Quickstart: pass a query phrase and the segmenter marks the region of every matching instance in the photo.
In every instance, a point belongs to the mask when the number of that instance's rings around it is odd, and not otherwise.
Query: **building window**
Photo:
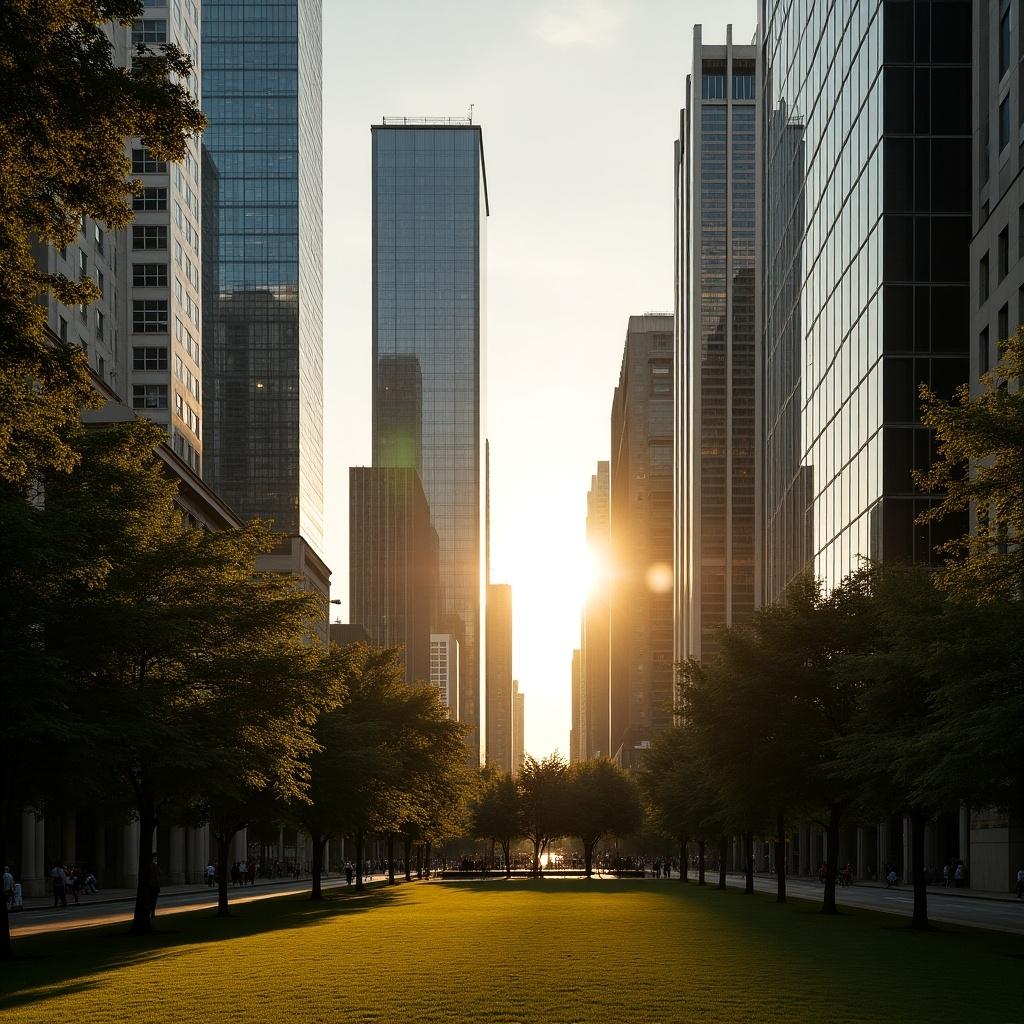
[[[163,19],[137,19],[133,22],[132,31],[132,45],[147,44],[161,44],[167,42],[167,22]]]
[[[168,304],[166,299],[145,299],[141,300],[133,300],[133,333],[165,333],[168,329]]]
[[[101,356],[97,356],[97,371],[101,379],[105,378],[105,359]]]
[[[752,61],[734,61],[733,65],[732,88],[732,95],[734,99],[743,100],[752,100],[755,96],[755,68]]]
[[[132,229],[132,248],[136,250],[167,250],[167,227],[163,225],[134,225]]]
[[[1011,24],[1011,0],[1001,0],[1000,7],[999,38],[999,75],[1000,79],[1007,72],[1010,62],[1011,36],[1012,29]]]
[[[1000,103],[999,110],[999,149],[1000,155],[1009,143],[1010,137],[1010,122],[1009,99],[1008,96]]]
[[[132,195],[132,208],[136,211],[159,211],[167,209],[167,187],[147,186]]]
[[[88,273],[88,256],[86,252],[80,249],[79,258],[80,273],[84,278]]]
[[[94,237],[97,250],[101,255],[104,251],[104,240],[105,238],[103,229],[98,224],[94,224]]]
[[[133,409],[168,409],[168,384],[135,384],[133,388]]]
[[[145,148],[132,149],[132,173],[139,174],[167,173],[167,162],[153,158]]]
[[[105,327],[105,318],[102,311],[97,310],[96,325],[96,338],[102,341],[104,337]]]
[[[988,372],[989,368],[989,332],[987,327],[980,332],[978,340],[978,356],[979,374],[984,374]]]
[[[162,263],[133,264],[133,286],[140,287],[166,287],[168,283],[168,275],[167,264]]]
[[[1009,328],[1009,313],[1008,304],[1004,304],[998,311],[997,320],[997,341],[1002,341],[1006,339],[1010,333]]]
[[[989,261],[987,252],[979,261],[979,306],[987,301],[989,296]]]
[[[68,339],[68,325],[67,321],[64,317],[60,316],[58,318],[58,334],[62,342],[67,343]]]
[[[142,347],[133,347],[133,370],[142,371],[159,371],[168,369],[168,353],[165,347],[148,346]]]
[[[672,395],[671,364],[660,362],[651,363],[651,391],[652,395]]]
[[[726,66],[725,61],[705,60],[702,65],[702,89],[701,94],[703,99],[725,99],[725,86]]]
[[[1002,281],[1007,276],[1008,272],[1009,255],[1008,248],[1008,226],[999,233],[997,240],[997,265],[998,281]]]
[[[97,285],[101,297],[105,296],[105,279],[102,271],[97,271]]]

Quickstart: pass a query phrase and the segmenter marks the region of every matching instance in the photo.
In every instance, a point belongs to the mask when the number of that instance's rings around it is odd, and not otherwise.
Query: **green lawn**
[[[0,1020],[5,1023],[104,1022],[283,1022],[305,1024],[347,1021],[405,1022],[737,1022],[971,1022],[1024,1021],[1024,937],[944,927],[926,935],[911,933],[903,919],[854,910],[826,920],[807,902],[777,907],[769,896],[748,897],[671,882],[550,882],[422,883],[334,895],[319,907],[297,897],[268,900],[242,907],[229,922],[203,911],[160,919],[161,934],[142,941],[126,937],[121,926],[19,940],[20,962],[0,967]]]

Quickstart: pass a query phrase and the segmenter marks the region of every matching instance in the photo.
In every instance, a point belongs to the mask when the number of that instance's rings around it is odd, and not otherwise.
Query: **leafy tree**
[[[583,848],[586,878],[592,877],[593,852],[598,842],[609,835],[625,837],[638,831],[643,821],[643,810],[636,782],[608,759],[598,758],[576,763],[569,767],[566,778],[565,810],[565,832],[579,837]]]
[[[485,780],[481,791],[472,808],[473,833],[476,837],[494,842],[501,846],[506,877],[511,877],[511,847],[513,842],[523,832],[522,811],[516,779],[507,773],[493,772]]]
[[[941,585],[952,593],[975,601],[1020,600],[1024,589],[1024,479],[1024,391],[1019,384],[1024,378],[1024,329],[1018,328],[1015,334],[1001,343],[1001,360],[981,378],[982,389],[972,397],[966,384],[957,389],[950,402],[940,398],[926,386],[921,387],[922,422],[935,430],[937,455],[929,471],[915,474],[921,489],[944,495],[940,501],[921,515],[919,523],[938,522],[953,514],[963,515],[973,508],[977,514],[976,529],[943,545],[951,560],[938,572]]]
[[[70,666],[76,682],[76,697],[94,724],[101,755],[95,768],[113,790],[127,793],[139,824],[138,889],[132,931],[150,931],[145,885],[154,828],[172,806],[195,799],[223,769],[227,743],[242,741],[246,750],[266,756],[276,741],[281,764],[291,765],[304,748],[303,723],[313,712],[301,702],[308,693],[310,665],[301,639],[310,633],[319,611],[316,598],[279,574],[254,572],[256,555],[273,549],[277,539],[259,522],[216,534],[186,526],[175,502],[176,484],[165,477],[152,449],[164,436],[157,426],[141,420],[85,434],[78,468],[48,489],[46,507],[60,516],[67,509],[86,509],[92,522],[89,537],[94,559],[106,568],[102,588],[85,583],[71,591],[60,625],[47,636],[47,645]],[[246,770],[255,782],[262,767],[257,758]],[[263,708],[252,694],[271,696]],[[283,694],[289,685],[297,688],[296,696]],[[278,713],[287,723],[273,722]]]
[[[142,52],[128,69],[115,67],[104,25],[112,21],[126,26],[143,12],[142,0],[68,0],[58,3],[9,0],[0,7],[0,95],[4,95],[4,115],[0,124],[0,394],[0,483],[23,491],[37,474],[48,468],[69,471],[75,460],[80,408],[91,401],[92,390],[84,353],[48,342],[45,309],[37,300],[41,292],[50,292],[67,304],[92,302],[99,292],[91,281],[39,273],[31,247],[36,239],[63,248],[76,240],[80,215],[98,219],[112,229],[125,228],[132,220],[130,197],[135,186],[124,142],[135,135],[160,159],[182,160],[187,138],[203,129],[206,121],[185,83],[191,72],[190,58],[173,45]]]
[[[555,838],[565,833],[566,811],[566,778],[568,766],[557,752],[539,760],[528,754],[516,780],[520,797],[522,835],[533,845],[533,874],[541,875],[541,856]]]

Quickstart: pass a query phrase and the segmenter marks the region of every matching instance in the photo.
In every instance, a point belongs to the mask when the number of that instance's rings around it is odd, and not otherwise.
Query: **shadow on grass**
[[[0,1017],[5,1011],[95,989],[107,973],[158,959],[183,955],[187,949],[236,939],[301,928],[372,911],[398,906],[408,900],[409,885],[373,886],[361,892],[349,889],[328,890],[320,902],[311,901],[306,893],[235,905],[229,917],[217,917],[214,911],[205,909],[158,915],[151,935],[129,935],[127,922],[48,933],[15,939],[16,960],[0,964]]]

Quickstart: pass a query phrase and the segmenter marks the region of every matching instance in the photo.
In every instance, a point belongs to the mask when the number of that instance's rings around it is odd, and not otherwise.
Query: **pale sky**
[[[324,0],[324,250],[326,556],[344,622],[348,611],[348,466],[370,464],[371,249],[370,128],[383,115],[465,115],[474,103],[474,121],[482,126],[491,213],[487,226],[486,431],[491,441],[492,581],[512,584],[514,608],[514,673],[526,695],[526,749],[530,754],[569,753],[571,652],[579,643],[579,616],[584,588],[586,495],[597,460],[608,459],[611,403],[629,314],[672,310],[673,216],[672,160],[695,23],[702,23],[705,43],[723,42],[730,21],[736,42],[750,42],[756,23],[756,0],[695,3],[639,0]]]

